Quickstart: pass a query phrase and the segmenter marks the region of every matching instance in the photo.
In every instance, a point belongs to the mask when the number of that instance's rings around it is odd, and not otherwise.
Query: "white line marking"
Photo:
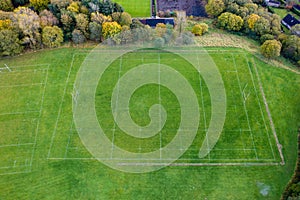
[[[264,124],[266,130],[266,134],[268,138],[269,145],[271,149],[274,160],[275,158],[275,154],[273,149],[273,145],[271,143],[269,132],[267,127],[265,118],[263,112],[262,108],[258,94],[258,92],[254,82],[254,78],[249,65],[249,61],[247,57],[246,56],[245,54],[244,56],[246,59],[249,72],[251,76],[253,86],[255,91],[256,97],[257,102],[258,102],[261,114]],[[253,58],[253,63],[255,62]]]
[[[22,143],[24,144],[20,143],[22,144],[13,144],[5,145],[1,145],[0,148],[11,147],[25,146],[28,146],[36,144],[34,143]]]
[[[54,129],[51,139],[50,147],[49,148],[47,157],[49,158],[51,154],[51,150],[54,142],[54,139],[56,135],[57,127],[60,117],[62,110],[63,103],[66,93],[66,89],[67,91],[68,84],[70,77],[74,62],[74,58],[75,54],[73,54],[71,63],[68,74],[65,84],[64,90],[61,100],[58,112],[58,115],[56,120]]]
[[[33,161],[36,148],[38,132],[39,132],[40,121],[42,117],[42,112],[43,108],[44,100],[45,93],[48,79],[48,69],[45,76],[45,83],[43,89],[42,95],[40,108],[39,115],[37,123],[35,135],[34,140],[34,144],[32,149],[33,149],[30,162],[30,171],[32,166]],[[49,70],[49,65],[48,68]]]
[[[234,57],[232,54],[232,58],[234,62],[234,66],[236,71],[237,71],[236,75],[239,85],[240,93],[242,96],[242,91],[239,75],[238,70],[236,64],[236,62]],[[249,130],[252,130],[250,125],[248,113],[246,106],[245,101],[243,101],[243,105],[247,120]],[[253,137],[252,131],[250,131],[252,142],[252,144],[254,148],[255,150],[256,148]],[[258,159],[257,152],[258,151],[255,151],[256,159]]]
[[[276,141],[277,146],[281,159],[281,165],[284,165],[285,163],[285,162],[282,150],[282,146],[279,142],[276,131],[272,118],[271,114],[267,101],[263,88],[258,72],[257,67],[256,69],[256,64],[254,61],[254,66],[253,64],[255,70],[259,85],[259,87],[263,97],[263,99],[267,113],[269,118],[270,124],[274,137]]]

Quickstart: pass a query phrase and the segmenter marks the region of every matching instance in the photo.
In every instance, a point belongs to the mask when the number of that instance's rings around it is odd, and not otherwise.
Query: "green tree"
[[[7,11],[13,11],[14,7],[11,0],[1,0],[0,3],[0,10],[5,11],[9,12]]]
[[[102,26],[102,33],[104,37],[105,38],[107,39],[109,37],[114,37],[112,36],[116,35],[122,31],[122,27],[116,22],[104,22]]]
[[[23,48],[21,45],[21,43],[18,37],[18,34],[11,30],[7,30],[7,29],[5,30],[0,30],[0,56],[9,56],[18,54],[22,52]]]
[[[262,35],[270,33],[271,29],[270,22],[266,19],[264,17],[260,17],[256,22],[254,25],[254,31],[255,31],[257,35]]]
[[[266,35],[262,35],[260,38],[260,41],[262,45],[266,40],[273,40],[275,38],[274,35],[268,34],[264,34]]]
[[[43,44],[50,48],[59,47],[63,41],[63,32],[59,27],[55,26],[51,27],[52,26],[47,26],[43,28],[42,34],[42,38]]]
[[[30,5],[33,6],[36,11],[41,11],[47,8],[48,4],[50,3],[49,0],[30,0]]]
[[[32,49],[38,48],[40,46],[41,42],[41,36],[39,31],[40,27],[40,21],[39,17],[35,12],[30,9],[26,7],[20,7],[15,10],[13,15],[12,20],[20,30],[22,34],[22,43],[27,45]]]
[[[269,58],[274,58],[279,56],[280,54],[281,49],[282,45],[279,41],[275,40],[267,40],[262,44],[261,48],[261,52],[264,57]]]
[[[120,18],[119,24],[122,26],[124,25],[129,26],[131,25],[132,21],[131,15],[130,14],[126,12],[122,12]]]
[[[219,16],[224,10],[225,9],[225,5],[223,1],[224,0],[208,0],[208,2],[206,6],[205,5],[205,9],[208,15],[215,17]]]
[[[298,36],[294,35],[289,35],[291,36],[282,37],[282,43],[283,47],[282,48],[282,52],[283,56],[292,60],[296,62],[298,62],[300,59],[300,38]]]
[[[192,33],[197,36],[200,36],[207,32],[208,32],[208,25],[204,23],[202,23],[194,25],[193,30],[192,28]]]
[[[231,13],[227,12],[223,13],[218,17],[218,23],[219,27],[224,28],[231,31],[239,31],[243,26],[244,21],[243,20],[241,17]]]

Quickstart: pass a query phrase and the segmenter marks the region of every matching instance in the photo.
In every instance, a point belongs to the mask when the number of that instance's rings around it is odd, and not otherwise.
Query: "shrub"
[[[46,26],[50,26],[57,25],[59,22],[57,18],[52,14],[53,13],[47,10],[44,10],[39,14],[40,18],[40,24],[42,28]]]
[[[13,11],[14,7],[11,0],[1,0],[0,3],[0,10],[7,11]]]
[[[9,56],[19,54],[23,49],[24,48],[20,45],[20,41],[18,37],[18,34],[11,30],[0,30],[0,56]]]
[[[49,3],[50,3],[49,0],[30,0],[30,5],[33,6],[36,11],[40,11],[46,9]]]
[[[194,25],[193,29],[192,27],[192,33],[197,36],[200,36],[207,32],[208,32],[208,25],[204,23],[201,23],[199,24]]]
[[[80,44],[85,42],[86,40],[86,39],[83,33],[79,30],[75,29],[72,33],[72,41],[76,44]]]
[[[122,27],[116,22],[104,22],[102,26],[102,33],[104,37],[105,38],[112,37],[117,34],[121,32],[122,31]]]
[[[154,45],[156,48],[160,48],[164,46],[165,42],[163,38],[159,37],[154,40]]]
[[[61,29],[59,27],[55,26],[51,27],[52,26],[47,26],[43,28],[42,34],[42,38],[43,44],[50,48],[59,47],[63,41],[63,33]]]
[[[282,46],[280,42],[276,40],[266,40],[261,47],[261,53],[262,53],[264,57],[269,58],[274,58],[279,56],[280,54],[281,48]]]

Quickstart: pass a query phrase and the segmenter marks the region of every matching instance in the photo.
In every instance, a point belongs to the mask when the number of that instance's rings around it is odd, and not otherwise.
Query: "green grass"
[[[55,50],[32,53],[10,59],[0,60],[0,66],[9,65],[13,71],[3,70],[0,74],[0,132],[1,136],[0,147],[0,199],[201,199],[278,199],[293,172],[297,155],[296,149],[297,129],[300,120],[299,93],[299,75],[280,68],[275,68],[253,57],[246,52],[232,48],[210,48],[211,55],[221,72],[225,85],[227,97],[227,115],[224,130],[218,143],[210,155],[210,159],[198,159],[196,155],[205,133],[203,127],[207,126],[211,114],[209,93],[201,75],[183,60],[171,54],[162,52],[136,53],[123,55],[123,70],[119,71],[119,61],[114,62],[104,74],[96,93],[96,105],[99,122],[107,130],[111,130],[114,122],[110,112],[110,95],[119,75],[142,63],[157,62],[151,58],[159,56],[161,62],[172,66],[189,80],[198,97],[200,108],[200,128],[193,144],[177,162],[216,163],[242,162],[267,163],[280,161],[269,124],[264,127],[263,118],[268,119],[263,103],[253,65],[256,64],[264,89],[279,139],[283,147],[286,165],[282,166],[214,166],[192,167],[167,167],[155,172],[140,174],[131,174],[115,171],[95,160],[87,159],[92,157],[83,146],[74,125],[72,115],[72,100],[73,84],[81,64],[88,53],[82,49],[63,48]],[[142,87],[135,91],[130,102],[131,117],[140,125],[149,124],[148,111],[150,106],[158,102],[159,90],[162,98],[161,102],[168,111],[168,120],[163,130],[163,142],[168,143],[174,135],[171,130],[178,128],[178,119],[179,106],[175,96],[166,88],[151,84]],[[140,147],[146,152],[158,148],[158,138],[154,137],[147,141],[129,137],[120,130],[116,130],[115,144],[134,153]],[[239,86],[240,84],[250,95],[246,102],[246,106],[253,139],[247,131],[236,134],[235,130],[249,128]],[[241,146],[253,149],[253,141],[257,151],[243,152]],[[272,155],[270,144],[275,152],[275,159],[271,162]],[[260,192],[267,188],[268,194],[264,197]],[[111,137],[113,133],[108,131],[106,136]],[[270,143],[266,134],[270,134]],[[231,50],[219,52],[215,50]],[[259,109],[259,103],[263,109]],[[17,173],[11,175],[6,173]]]
[[[150,1],[146,0],[137,0],[139,1],[131,0],[115,0],[115,2],[120,3],[118,4],[122,5],[126,12],[130,13],[132,17],[150,17],[151,14],[150,9]]]

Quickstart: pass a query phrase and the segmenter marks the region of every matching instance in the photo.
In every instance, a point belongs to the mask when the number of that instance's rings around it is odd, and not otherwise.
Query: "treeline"
[[[139,20],[131,18],[130,14],[125,12],[121,5],[114,3],[109,0],[104,1],[100,0],[83,0],[79,1],[67,0],[0,0],[0,29],[0,56],[9,56],[18,54],[25,49],[37,49],[47,47],[51,48],[60,46],[65,41],[71,41],[76,44],[84,43],[88,40],[99,42],[105,41],[111,44],[148,43],[151,42],[158,47],[170,44],[189,44],[194,43],[193,34],[179,25],[179,30],[175,30],[172,25],[158,24],[155,29],[141,23]],[[193,32],[197,35],[201,35],[208,31],[208,25],[201,23]]]
[[[274,58],[280,55],[280,54],[289,59],[300,66],[300,38],[296,35],[290,35],[283,33],[281,26],[281,20],[278,15],[268,12],[266,8],[259,6],[260,0],[208,0],[206,7],[206,12],[212,17],[216,18],[216,24],[219,28],[229,30],[227,31],[242,33],[255,40],[259,40],[262,45],[261,48],[261,53],[268,58]]]
[[[64,0],[0,0],[0,56],[6,56],[18,54],[25,49],[38,49],[44,47],[59,47],[63,41],[72,41],[76,44],[80,44],[88,40],[100,41],[108,37],[116,34],[124,30],[130,29],[130,26],[137,26],[141,24],[135,21],[133,25],[130,14],[125,12],[121,5],[114,3],[109,0],[104,1],[94,0],[84,0],[80,1]]]

